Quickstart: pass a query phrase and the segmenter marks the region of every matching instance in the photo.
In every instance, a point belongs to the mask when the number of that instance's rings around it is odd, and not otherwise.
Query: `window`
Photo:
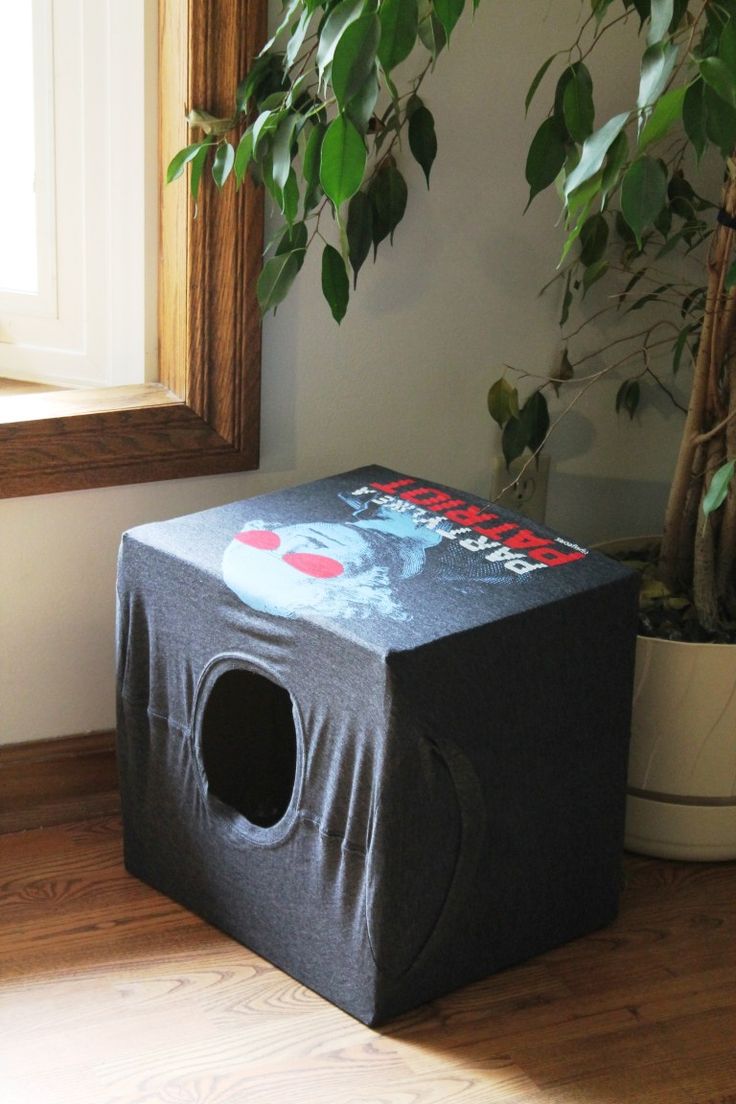
[[[157,200],[155,114],[146,113],[146,100],[155,106],[156,0],[27,0],[23,5],[3,0],[0,4],[0,89],[3,103],[21,105],[23,116],[9,169],[0,183],[2,259],[0,263],[0,376],[70,387],[94,387],[156,379],[156,325],[155,280],[145,277],[155,264]],[[147,219],[155,224],[147,234]]]
[[[0,37],[0,99],[4,104],[18,103],[24,105],[24,125],[16,128],[12,171],[0,175],[0,241],[4,242],[0,256],[0,309],[6,310],[15,304],[21,306],[24,299],[38,297],[46,290],[48,274],[39,272],[39,240],[46,231],[48,197],[42,186],[34,193],[34,175],[40,152],[38,137],[47,135],[51,126],[47,107],[48,81],[37,78],[46,76],[43,66],[34,63],[34,59],[46,59],[49,54],[48,35],[34,24],[34,15],[40,6],[37,0],[32,5],[11,4],[6,1],[0,7],[3,33]]]
[[[200,197],[199,216],[195,221],[186,188],[163,188],[161,198],[159,297],[159,383],[73,391],[6,398],[0,405],[0,494],[10,496],[240,470],[256,467],[258,456],[260,321],[254,293],[262,246],[261,197],[249,186],[214,197],[214,186]],[[159,22],[160,149],[162,166],[189,139],[184,118],[185,106],[206,104],[228,111],[234,88],[265,33],[266,1],[258,0],[161,0]]]

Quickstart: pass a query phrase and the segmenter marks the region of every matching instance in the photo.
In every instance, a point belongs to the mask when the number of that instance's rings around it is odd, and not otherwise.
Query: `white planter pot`
[[[626,825],[626,847],[633,851],[664,858],[691,860],[736,860],[736,645],[682,643],[639,636],[637,645]],[[641,538],[607,543],[601,550],[612,552],[644,544]]]

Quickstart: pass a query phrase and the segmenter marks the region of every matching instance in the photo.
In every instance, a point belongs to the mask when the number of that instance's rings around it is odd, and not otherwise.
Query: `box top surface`
[[[172,520],[138,527],[129,537],[204,571],[223,599],[241,609],[247,629],[248,615],[273,619],[304,619],[324,626],[328,631],[384,653],[409,649],[626,579],[630,571],[606,557],[569,541],[546,527],[472,495],[375,465]]]

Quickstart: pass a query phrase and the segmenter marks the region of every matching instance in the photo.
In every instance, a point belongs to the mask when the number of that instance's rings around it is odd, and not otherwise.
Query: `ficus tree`
[[[506,373],[490,387],[489,410],[500,426],[506,460],[540,452],[551,431],[549,400],[573,388],[574,397],[610,371],[627,369],[616,398],[616,410],[635,416],[647,383],[667,389],[652,358],[669,346],[674,373],[692,363],[692,387],[666,515],[659,568],[663,585],[691,596],[701,624],[710,629],[736,626],[736,265],[734,258],[736,201],[736,0],[580,0],[581,17],[574,42],[545,60],[528,90],[526,108],[549,88],[549,108],[530,145],[526,167],[530,203],[543,190],[556,186],[563,206],[565,234],[555,285],[561,288],[561,326],[565,335],[573,305],[583,303],[592,286],[609,287],[610,309],[625,312],[647,308],[650,321],[643,329],[608,342],[607,366],[593,373],[581,368],[593,355],[576,356],[577,327],[551,378],[543,378],[524,398]],[[169,181],[188,172],[195,199],[206,169],[220,188],[231,178],[238,187],[248,172],[268,190],[282,221],[267,250],[257,294],[263,312],[276,308],[287,295],[311,247],[322,250],[322,288],[335,320],[342,321],[361,267],[385,240],[391,241],[406,209],[408,189],[402,170],[407,148],[429,180],[438,145],[432,115],[422,98],[423,85],[464,12],[478,9],[479,0],[285,0],[278,27],[235,91],[232,116],[220,119],[197,107],[187,116],[197,138],[171,160]],[[619,23],[628,33],[640,76],[613,116],[601,116],[593,80],[594,63],[607,33]],[[701,280],[685,278],[682,257],[701,258]],[[721,196],[707,197],[715,163],[722,176]]]
[[[167,175],[169,182],[181,176],[189,165],[190,190],[196,199],[207,166],[220,189],[231,176],[238,187],[249,172],[271,195],[281,224],[269,247],[256,292],[263,313],[275,308],[287,295],[311,247],[321,248],[322,290],[337,323],[342,320],[362,265],[386,238],[391,242],[406,210],[408,190],[397,153],[407,146],[428,182],[437,149],[434,118],[419,94],[423,83],[466,8],[476,10],[480,0],[285,0],[278,25],[234,93],[233,116],[221,119],[197,107],[187,117],[199,138],[172,158]],[[395,81],[396,69],[411,56],[411,75],[402,70],[400,88]]]
[[[712,632],[736,627],[736,298],[734,239],[736,213],[736,0],[584,0],[578,32],[569,48],[546,59],[528,89],[527,109],[542,87],[549,87],[549,110],[530,143],[526,168],[530,199],[554,184],[561,196],[566,231],[556,283],[561,287],[561,327],[565,335],[573,302],[581,302],[596,283],[608,289],[605,310],[629,313],[646,307],[649,324],[607,342],[603,369],[590,371],[591,351],[578,357],[575,346],[586,326],[577,326],[553,372],[521,401],[518,388],[504,374],[489,390],[489,411],[502,428],[506,460],[541,450],[551,431],[548,398],[572,390],[573,398],[612,370],[625,371],[616,398],[616,410],[634,417],[647,385],[666,388],[654,352],[668,351],[673,373],[692,366],[692,385],[666,513],[658,574],[667,590],[690,597],[701,625]],[[621,87],[619,111],[601,118],[591,72],[605,34],[621,22],[639,59],[638,80],[631,91]]]

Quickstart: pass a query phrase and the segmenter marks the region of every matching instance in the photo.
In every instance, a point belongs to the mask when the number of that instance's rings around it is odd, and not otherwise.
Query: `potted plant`
[[[590,373],[591,349],[579,356],[574,340],[567,346],[550,378],[540,382],[522,404],[517,387],[502,376],[489,392],[489,410],[502,429],[506,462],[528,451],[536,456],[551,432],[547,394],[586,386],[625,365],[615,409],[634,417],[647,385],[662,387],[661,351],[668,351],[673,372],[693,371],[689,398],[656,561],[623,542],[644,573],[630,763],[627,838],[633,849],[678,858],[736,858],[736,563],[736,254],[733,249],[736,220],[736,9],[735,0],[591,0],[571,49],[546,60],[530,85],[526,107],[557,68],[551,107],[530,145],[526,169],[531,199],[554,182],[562,198],[566,232],[557,280],[562,288],[561,328],[565,329],[574,300],[583,300],[594,285],[609,286],[603,308],[623,316],[647,307],[648,322],[613,338],[598,354],[603,367]],[[592,68],[599,44],[611,27],[623,21],[629,24],[632,48],[641,54],[639,82],[614,116],[597,121]],[[574,337],[585,339],[585,322]]]
[[[674,372],[692,371],[692,383],[656,567],[648,569],[649,622],[655,632],[677,616],[666,641],[641,638],[632,755],[630,844],[653,853],[686,857],[736,857],[736,690],[736,482],[736,253],[736,0],[583,0],[578,36],[569,48],[546,59],[528,88],[527,107],[548,87],[551,107],[530,144],[526,169],[531,198],[555,184],[562,199],[566,232],[555,285],[561,288],[563,332],[572,309],[594,289],[611,288],[604,310],[649,311],[647,324],[610,341],[603,368],[587,375],[573,338],[550,378],[542,378],[523,398],[505,374],[490,387],[489,410],[502,429],[503,450],[508,462],[527,452],[532,463],[551,432],[549,399],[582,389],[626,365],[615,408],[634,417],[648,384],[668,389],[655,356],[668,347]],[[200,135],[169,165],[169,180],[190,168],[190,187],[196,197],[207,164],[218,187],[252,173],[268,190],[284,223],[272,239],[257,290],[263,311],[276,308],[287,294],[311,246],[322,250],[322,288],[336,322],[343,318],[362,263],[387,239],[392,240],[406,208],[407,186],[396,156],[404,140],[429,180],[437,146],[432,116],[419,92],[464,10],[479,6],[475,0],[286,0],[276,31],[238,87],[232,117],[219,118],[195,109],[188,118]],[[611,118],[597,118],[592,70],[602,40],[618,23],[625,23],[639,63],[639,81]],[[643,704],[651,671],[674,666],[649,654],[658,645],[676,654],[678,690],[654,690],[654,705]],[[707,671],[721,663],[726,681],[721,697],[699,666],[686,676],[681,667],[704,648]],[[660,708],[669,700],[687,720],[679,743]],[[684,683],[706,689],[706,705],[685,706],[679,696]],[[419,58],[414,75],[396,84],[396,67]],[[683,276],[684,257],[700,261],[698,280]],[[707,711],[706,733],[693,732],[692,725]],[[655,716],[653,734],[640,729],[646,714]],[[662,826],[662,813],[674,815],[674,826]],[[707,198],[714,180],[721,196]]]

